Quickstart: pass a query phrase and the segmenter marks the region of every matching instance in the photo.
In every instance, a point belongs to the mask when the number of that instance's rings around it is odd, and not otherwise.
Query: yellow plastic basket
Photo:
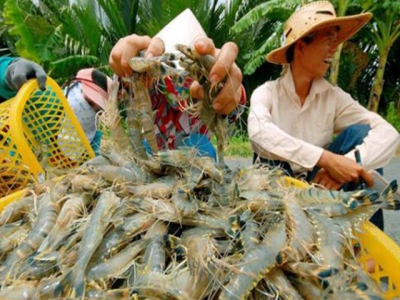
[[[48,77],[45,91],[41,91],[38,87],[37,80],[30,80],[23,86],[15,97],[0,104],[0,198],[21,189],[34,182],[40,182],[47,178],[46,171],[53,169],[65,170],[78,166],[90,158],[94,157],[94,153],[79,123],[61,89],[54,80]]]
[[[15,201],[19,201],[20,200],[27,194],[28,190],[29,189],[24,189],[17,191],[0,198],[0,213],[5,209],[7,205]]]
[[[360,248],[361,248],[358,259],[364,270],[366,270],[368,266],[372,265],[373,267],[369,274],[378,284],[384,292],[385,299],[398,300],[400,299],[400,247],[389,237],[370,222],[365,222],[362,233],[357,234],[360,241]]]
[[[385,299],[396,300],[400,300],[400,246],[395,243],[390,237],[380,230],[370,222],[366,221],[363,225],[361,233],[354,234],[359,238],[360,250],[357,259],[365,271],[368,270],[370,277],[373,278],[380,287],[384,293]],[[286,176],[282,178],[284,184],[288,186],[293,186],[299,188],[305,188],[309,187],[309,183]],[[373,266],[373,270],[369,270],[369,266]]]

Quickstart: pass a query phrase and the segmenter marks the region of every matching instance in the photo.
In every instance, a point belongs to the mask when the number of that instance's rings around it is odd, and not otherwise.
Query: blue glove
[[[33,78],[37,78],[39,87],[43,92],[46,88],[46,81],[47,77],[45,72],[43,68],[39,65],[31,61],[21,58],[20,58],[13,61],[8,67],[5,74],[7,83],[11,89],[17,91],[21,88],[24,83]]]

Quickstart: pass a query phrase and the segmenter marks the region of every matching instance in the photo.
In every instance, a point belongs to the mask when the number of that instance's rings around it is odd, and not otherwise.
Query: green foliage
[[[174,18],[187,8],[191,9],[208,36],[214,40],[215,44],[219,46],[219,40],[222,40],[222,36],[227,39],[228,29],[221,29],[221,22],[224,10],[224,6],[220,5],[217,0],[209,1],[187,0],[163,1],[158,1],[144,0],[140,1],[139,8],[140,21],[138,24],[138,33],[153,36],[157,33]]]
[[[138,30],[136,30],[138,19],[138,14],[139,0],[131,1],[133,0],[122,0],[118,1],[112,0],[98,0],[98,3],[104,15],[99,16],[107,19],[102,21],[106,23],[105,30],[110,41],[113,45],[120,38],[135,32]]]
[[[390,102],[388,107],[386,116],[386,120],[391,124],[400,132],[400,116],[398,112],[396,107],[395,102]]]
[[[369,94],[365,92],[365,88],[359,90],[357,85],[363,72],[370,62],[370,58],[356,43],[348,41],[344,45],[341,55],[340,66],[340,74],[338,84],[342,89],[351,94],[353,98],[358,100],[361,104],[366,105]]]
[[[265,54],[279,46],[284,23],[297,6],[309,0],[256,0],[248,1],[238,0],[222,1],[214,0],[208,1],[186,0],[165,1],[151,0],[81,0],[70,6],[68,0],[39,0],[40,6],[33,5],[31,0],[0,0],[0,39],[1,47],[15,56],[27,57],[40,63],[50,75],[60,83],[73,75],[81,68],[90,66],[101,68],[111,76],[111,71],[108,67],[108,57],[113,45],[122,37],[132,33],[153,35],[187,7],[193,11],[209,37],[213,39],[218,48],[231,39],[239,46],[239,54],[236,61],[244,74],[243,83],[249,98],[255,88],[264,82],[279,77],[281,67],[265,62]],[[398,38],[400,23],[398,17],[400,10],[400,2],[389,0],[332,0],[338,12],[346,8],[345,15],[359,13],[361,9],[374,12],[374,19],[351,39],[353,48],[348,50],[345,44],[340,66],[339,85],[365,105],[368,99],[377,69],[380,50],[386,39],[392,45],[385,71],[385,84],[379,107],[381,113],[386,112],[389,103],[397,100],[396,96],[400,85],[400,59],[398,55],[400,48],[400,42]],[[245,129],[246,117],[239,123]]]
[[[225,156],[236,157],[248,158],[252,157],[253,153],[250,142],[246,133],[244,132],[240,132],[242,133],[236,134],[231,136],[225,148],[224,154]],[[216,148],[216,140],[215,136],[213,136],[212,141],[213,144]]]
[[[227,156],[240,157],[244,158],[248,158],[252,157],[253,153],[251,146],[251,145],[247,136],[248,135],[236,135],[232,137],[231,137],[225,150],[224,154]]]
[[[65,82],[70,80],[72,75],[76,73],[76,72],[65,73],[65,71],[63,75],[63,70],[70,69],[72,65],[73,68],[78,70],[86,67],[91,66],[98,65],[98,57],[94,56],[86,55],[70,55],[70,56],[60,59],[51,62],[50,66],[53,72],[48,74],[53,77],[53,73],[58,75],[54,77],[58,84],[62,85]]]
[[[15,44],[16,49],[20,55],[34,61],[39,61],[39,58],[37,50],[35,46],[34,40],[30,30],[25,22],[26,13],[19,6],[17,1],[13,0],[9,0],[4,3],[4,9],[3,13],[6,25],[10,25],[9,34],[15,36],[22,37]]]
[[[285,1],[281,0],[270,0],[256,5],[238,20],[234,25],[231,30],[234,39],[242,50],[242,55],[239,62],[245,75],[252,75],[265,61],[265,55],[271,50],[276,48],[280,45],[283,32],[283,27],[284,23],[294,10],[302,1],[296,0]]]

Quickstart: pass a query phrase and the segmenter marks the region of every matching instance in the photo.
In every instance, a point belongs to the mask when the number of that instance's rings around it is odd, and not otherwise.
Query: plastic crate
[[[359,240],[359,244],[360,250],[357,257],[358,261],[364,270],[368,270],[370,277],[374,279],[384,293],[385,299],[396,300],[400,300],[400,246],[394,242],[391,238],[375,226],[370,221],[365,221],[360,233],[355,233]],[[298,188],[305,188],[309,187],[309,183],[286,176],[282,178],[283,182],[286,186],[294,186]],[[366,269],[373,265],[373,270]]]
[[[0,199],[0,213],[4,210],[7,205],[15,201],[19,201],[20,200],[25,196],[28,191],[28,189],[24,189],[17,191],[10,194],[1,198]]]
[[[38,87],[37,80],[30,80],[23,86],[15,97],[0,104],[0,198],[24,188],[31,183],[40,182],[47,178],[46,171],[53,169],[64,170],[78,166],[90,158],[94,157],[94,153],[79,123],[61,89],[54,80],[48,77],[45,91],[41,91]]]
[[[364,223],[361,233],[357,234],[360,244],[360,252],[357,259],[365,271],[369,265],[374,266],[373,270],[369,270],[369,274],[378,284],[384,292],[385,299],[400,300],[400,247],[388,236],[371,223],[368,221]]]

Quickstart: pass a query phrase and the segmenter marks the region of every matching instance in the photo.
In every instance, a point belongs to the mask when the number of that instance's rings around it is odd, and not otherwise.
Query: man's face
[[[329,27],[315,32],[312,42],[308,44],[301,40],[303,52],[302,59],[302,66],[315,78],[319,77],[323,77],[326,73],[330,66],[332,58],[337,49],[338,44],[337,43],[338,31],[338,27]]]

